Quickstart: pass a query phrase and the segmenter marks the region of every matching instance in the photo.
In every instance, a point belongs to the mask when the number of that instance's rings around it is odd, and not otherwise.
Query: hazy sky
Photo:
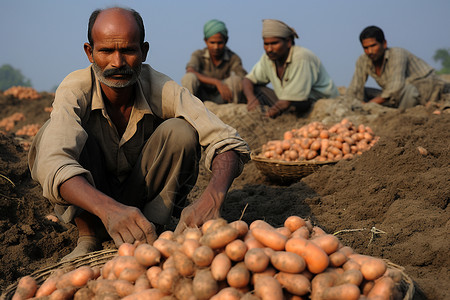
[[[384,30],[388,46],[404,47],[436,68],[442,67],[431,58],[438,48],[450,48],[450,0],[384,0],[380,1],[350,0],[237,0],[220,1],[212,0],[109,1],[77,0],[0,0],[0,65],[9,64],[21,71],[23,75],[31,80],[33,87],[40,91],[52,90],[68,73],[90,65],[83,50],[83,43],[87,41],[87,24],[90,13],[95,9],[117,5],[131,7],[141,13],[146,30],[146,39],[150,44],[150,51],[147,60],[154,68],[168,75],[179,83],[192,52],[203,47],[203,24],[213,18],[223,20],[228,27],[229,37],[228,46],[240,56],[248,72],[258,60],[263,52],[261,33],[262,19],[269,18],[279,19],[296,29],[300,37],[295,44],[308,48],[317,54],[338,86],[348,86],[352,76],[356,59],[363,52],[357,36],[367,25],[378,25]]]

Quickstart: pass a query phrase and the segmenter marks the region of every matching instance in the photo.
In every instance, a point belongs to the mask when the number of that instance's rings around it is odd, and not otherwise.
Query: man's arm
[[[220,216],[220,209],[230,186],[235,178],[239,175],[239,156],[235,151],[231,150],[217,155],[212,162],[212,176],[205,190],[200,197],[200,198],[188,206],[182,211],[179,223],[175,231],[175,234],[179,234],[187,227],[201,226],[207,220],[216,218]]]
[[[365,57],[360,56],[357,61],[355,65],[355,70],[351,81],[347,89],[346,93],[345,98],[350,99],[356,99],[360,101],[364,101],[364,86],[367,80],[368,76],[367,70],[366,70],[364,61]]]
[[[60,193],[63,199],[71,204],[79,207],[99,217],[108,232],[113,239],[116,245],[118,246],[125,242],[132,243],[135,241],[143,241],[151,244],[157,238],[154,225],[148,221],[138,208],[127,206],[115,200],[96,189],[82,176],[74,176],[60,185]]]
[[[201,73],[196,71],[195,69],[191,67],[186,67],[186,72],[194,73],[197,77],[200,82],[204,84],[207,84],[215,86],[219,92],[223,100],[230,102],[232,101],[232,94],[230,89],[219,79],[207,76]]]
[[[253,82],[249,79],[248,78],[244,78],[242,82],[243,92],[247,100],[247,109],[250,111],[254,109],[259,105],[259,101],[255,95],[254,92],[254,86]]]

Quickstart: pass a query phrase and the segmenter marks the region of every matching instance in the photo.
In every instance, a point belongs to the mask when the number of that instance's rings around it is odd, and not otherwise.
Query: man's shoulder
[[[233,57],[238,58],[240,59],[239,55],[235,52],[229,48],[227,46],[225,49],[225,53],[227,53],[231,59]]]
[[[149,64],[142,64],[141,75],[140,73],[139,80],[144,91],[150,91],[156,89],[161,89],[166,83],[171,82],[176,83],[169,76],[152,68]]]
[[[292,59],[294,62],[297,61],[305,61],[303,60],[312,61],[319,61],[319,59],[317,55],[314,52],[307,48],[300,46],[295,46],[297,45],[293,46],[292,47]]]
[[[60,87],[64,87],[74,89],[86,90],[91,88],[93,80],[93,76],[92,67],[91,65],[83,69],[76,70],[68,74],[63,80],[60,85]]]

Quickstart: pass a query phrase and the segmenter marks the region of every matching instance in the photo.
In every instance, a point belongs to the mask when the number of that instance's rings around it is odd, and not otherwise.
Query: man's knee
[[[394,96],[397,100],[397,104],[396,106],[401,109],[405,109],[413,107],[419,104],[420,104],[420,95],[417,89],[414,85],[410,84],[406,84],[399,94]]]
[[[186,88],[193,94],[195,94],[196,93],[200,83],[196,75],[193,73],[187,72],[189,73],[185,73],[183,77],[181,79],[181,85]]]
[[[186,121],[183,119],[177,118],[173,118],[163,122],[157,129],[159,134],[161,135],[174,151],[178,151],[182,149],[186,150],[187,149],[196,150],[199,145],[198,135],[196,130]]]

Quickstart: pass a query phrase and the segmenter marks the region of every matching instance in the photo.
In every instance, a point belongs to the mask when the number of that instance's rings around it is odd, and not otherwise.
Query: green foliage
[[[440,74],[450,74],[450,48],[448,48],[446,49],[442,48],[437,50],[436,51],[433,57],[434,61],[439,62],[441,62],[442,67],[443,68],[436,73]]]
[[[0,90],[5,90],[13,86],[32,86],[30,80],[26,78],[22,74],[20,70],[16,69],[14,69],[11,65],[7,64],[5,64],[0,67]]]
[[[31,86],[31,81],[24,76],[19,69],[14,69],[11,65],[7,64],[5,64],[0,67],[0,90],[5,90],[13,86]]]

